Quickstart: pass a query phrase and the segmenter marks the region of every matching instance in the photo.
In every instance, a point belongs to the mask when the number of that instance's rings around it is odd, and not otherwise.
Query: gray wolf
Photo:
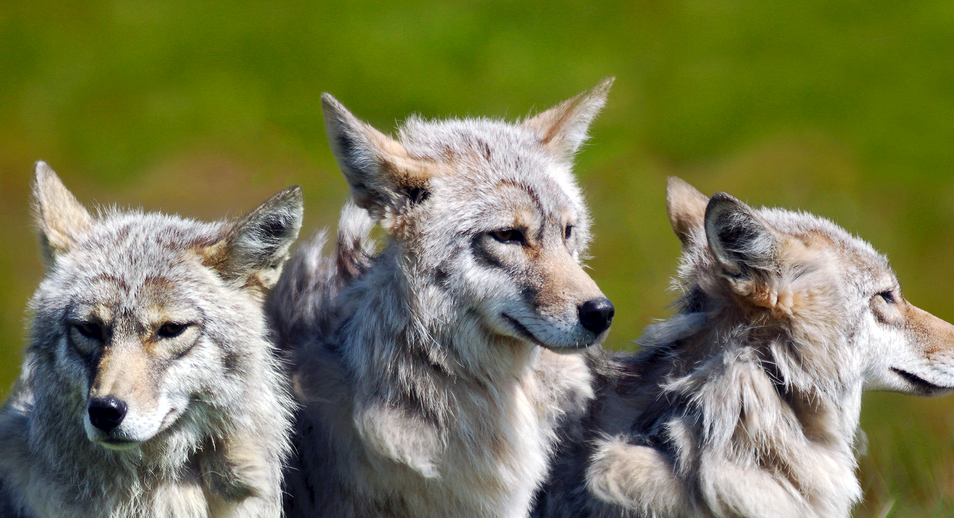
[[[672,177],[668,190],[669,219],[684,249],[677,285],[683,292],[675,317],[649,327],[640,341],[644,349],[634,357],[617,358],[598,385],[599,401],[581,422],[576,443],[564,447],[561,462],[537,511],[540,516],[847,517],[862,495],[855,473],[862,393],[866,390],[886,390],[915,395],[941,395],[954,389],[954,326],[908,303],[887,260],[868,245],[827,220],[808,214],[776,209],[754,209],[723,192],[708,198],[687,184]]]
[[[556,422],[564,414],[580,411],[591,394],[589,367],[581,353],[603,341],[615,309],[580,264],[590,238],[590,218],[571,171],[573,156],[586,138],[588,126],[603,105],[611,80],[596,87],[518,124],[486,119],[426,121],[413,117],[404,123],[395,140],[357,119],[329,94],[323,96],[327,134],[339,165],[349,183],[353,201],[343,212],[336,257],[323,258],[320,239],[295,254],[272,299],[271,314],[285,347],[294,352],[293,388],[303,407],[296,422],[296,451],[286,475],[287,516],[411,516],[515,517],[528,515],[533,493],[545,476],[554,443]],[[368,248],[368,230],[379,223],[386,233],[383,249]]]
[[[264,517],[281,515],[281,466],[289,451],[293,403],[283,369],[276,356],[264,312],[265,296],[277,280],[302,221],[302,194],[297,187],[284,190],[242,218],[211,224],[154,213],[106,209],[95,215],[82,206],[46,164],[36,164],[33,200],[47,272],[32,300],[31,340],[26,352],[21,378],[0,413],[0,510],[23,517]]]

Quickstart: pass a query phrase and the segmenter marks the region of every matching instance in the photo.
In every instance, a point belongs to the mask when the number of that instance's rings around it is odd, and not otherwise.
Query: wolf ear
[[[671,226],[685,248],[689,247],[693,229],[703,229],[705,216],[709,198],[689,184],[676,177],[669,177],[667,181],[667,209]]]
[[[594,118],[605,104],[608,93],[615,79],[611,77],[605,79],[592,89],[563,102],[556,106],[524,121],[524,126],[535,132],[543,146],[550,151],[567,160],[571,159],[588,137],[587,131]]]
[[[357,205],[368,210],[376,220],[388,213],[401,213],[428,196],[430,178],[434,175],[434,170],[427,162],[410,157],[403,145],[358,119],[330,94],[324,93],[322,99],[327,135],[334,155],[351,188],[352,195]]]
[[[713,195],[706,207],[704,221],[706,235],[709,247],[724,276],[738,293],[747,295],[751,292],[752,284],[758,280],[756,273],[773,270],[777,267],[778,261],[779,239],[763,220],[748,206],[730,195],[721,192]]]
[[[33,205],[35,222],[39,230],[43,256],[47,265],[51,265],[56,255],[67,252],[75,243],[78,236],[88,230],[93,219],[88,212],[65,186],[56,174],[45,162],[40,161],[35,164],[35,173],[33,189]]]
[[[221,240],[200,251],[204,257],[204,264],[214,269],[229,282],[239,283],[241,287],[251,289],[264,294],[274,286],[288,257],[291,246],[297,238],[302,223],[303,209],[302,191],[297,185],[280,192],[251,212],[229,224]]]

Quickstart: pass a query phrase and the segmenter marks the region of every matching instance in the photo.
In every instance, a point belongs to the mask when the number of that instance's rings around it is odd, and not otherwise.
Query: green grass
[[[611,75],[618,77],[607,107],[592,129],[593,139],[579,157],[578,172],[594,212],[597,233],[591,272],[619,309],[610,344],[626,348],[645,324],[668,315],[668,283],[679,251],[664,214],[664,177],[677,174],[706,192],[725,190],[754,204],[778,205],[821,213],[867,239],[891,258],[910,300],[948,320],[954,318],[954,238],[954,72],[948,52],[954,47],[954,7],[948,2],[883,2],[840,0],[792,2],[715,0],[600,2],[589,1],[393,3],[368,1],[327,2],[81,1],[0,4],[0,219],[6,240],[0,256],[0,388],[9,387],[17,373],[25,334],[26,302],[42,275],[29,215],[28,195],[32,161],[46,159],[85,203],[133,205],[211,219],[247,210],[288,183],[300,183],[305,189],[308,231],[332,224],[346,190],[325,142],[318,94],[329,90],[360,116],[385,130],[411,112],[437,117],[475,115],[519,117],[562,100]],[[862,420],[869,435],[868,455],[861,462],[869,502],[857,515],[906,517],[954,515],[953,401],[871,395]]]

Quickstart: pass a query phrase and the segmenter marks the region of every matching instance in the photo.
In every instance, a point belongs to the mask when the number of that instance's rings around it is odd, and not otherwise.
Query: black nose
[[[586,329],[597,335],[603,332],[609,328],[613,317],[615,313],[615,309],[612,303],[606,298],[599,298],[590,300],[581,305],[578,310],[581,323]]]
[[[102,431],[108,432],[120,425],[126,415],[127,409],[126,403],[112,396],[94,398],[89,402],[88,411],[91,424]]]

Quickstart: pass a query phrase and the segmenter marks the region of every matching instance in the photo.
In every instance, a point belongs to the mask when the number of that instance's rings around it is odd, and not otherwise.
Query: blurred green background
[[[347,190],[324,139],[319,93],[330,91],[362,118],[387,131],[411,112],[433,117],[478,115],[513,118],[544,109],[613,75],[617,78],[606,109],[592,127],[592,140],[579,156],[578,171],[596,221],[591,273],[618,308],[610,345],[627,348],[644,325],[669,314],[669,283],[679,250],[663,209],[665,177],[677,174],[707,193],[724,190],[752,203],[802,209],[829,217],[889,255],[910,301],[950,321],[954,315],[954,70],[954,3],[947,1],[814,0],[798,2],[717,0],[485,2],[281,2],[4,0],[0,2],[0,222],[5,242],[0,253],[0,393],[7,394],[17,372],[25,336],[26,304],[42,273],[29,214],[28,195],[33,161],[46,160],[86,204],[134,206],[208,219],[243,213],[290,183],[302,184],[306,200],[306,233],[333,224]],[[861,462],[866,501],[856,516],[954,516],[954,398],[927,400],[874,393],[866,397],[863,422],[870,444]]]

